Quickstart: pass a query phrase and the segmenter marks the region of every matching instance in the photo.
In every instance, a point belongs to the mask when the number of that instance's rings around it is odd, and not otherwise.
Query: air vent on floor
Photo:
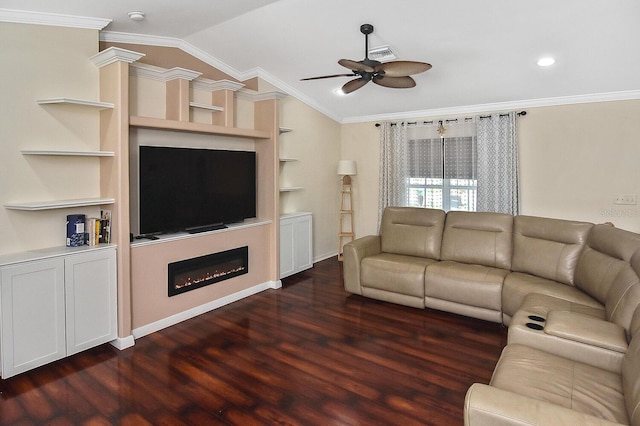
[[[385,45],[379,47],[371,48],[368,53],[370,59],[375,60],[381,62],[391,61],[396,59],[396,55],[393,52],[390,47]]]

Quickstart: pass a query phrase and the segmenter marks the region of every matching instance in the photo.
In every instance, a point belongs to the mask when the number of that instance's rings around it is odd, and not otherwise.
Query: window
[[[476,211],[477,184],[477,180],[473,179],[444,179],[422,178],[409,178],[408,189],[408,200],[409,206],[439,209],[447,211],[453,210],[464,211]]]
[[[442,209],[446,211],[454,210],[471,211],[476,211],[477,186],[476,173],[476,146],[475,137],[469,136],[418,138],[420,136],[427,136],[430,129],[418,129],[408,132],[407,151],[407,173],[406,178],[407,202],[408,206]]]

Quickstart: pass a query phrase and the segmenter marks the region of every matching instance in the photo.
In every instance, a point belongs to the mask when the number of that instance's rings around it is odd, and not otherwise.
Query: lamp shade
[[[337,174],[340,175],[356,175],[357,173],[357,169],[356,162],[353,160],[340,160],[338,164],[338,169]]]

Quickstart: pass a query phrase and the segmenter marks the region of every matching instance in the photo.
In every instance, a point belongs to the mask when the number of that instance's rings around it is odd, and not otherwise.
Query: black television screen
[[[139,234],[147,234],[182,231],[195,231],[189,228],[206,228],[223,224],[239,222],[256,216],[256,152],[149,146],[139,146]]]

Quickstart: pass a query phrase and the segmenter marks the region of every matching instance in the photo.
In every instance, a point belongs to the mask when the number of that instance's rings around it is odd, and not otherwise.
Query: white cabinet
[[[311,213],[304,212],[285,215],[281,216],[280,221],[280,279],[310,268],[313,266],[312,242],[312,217]]]
[[[115,249],[104,251],[91,251],[81,255],[67,256],[65,260],[65,293],[66,315],[66,343],[67,355],[71,355],[117,338],[117,302]]]
[[[0,353],[2,368],[2,377],[6,378],[117,338],[116,272],[115,245],[91,249],[81,248],[76,250],[64,248],[26,253],[14,259],[3,257],[0,268],[0,316],[1,326]]]
[[[2,377],[7,378],[19,373],[62,358],[66,355],[65,336],[64,269],[64,263],[59,259],[41,260],[2,268],[2,279],[0,292],[2,331]]]

